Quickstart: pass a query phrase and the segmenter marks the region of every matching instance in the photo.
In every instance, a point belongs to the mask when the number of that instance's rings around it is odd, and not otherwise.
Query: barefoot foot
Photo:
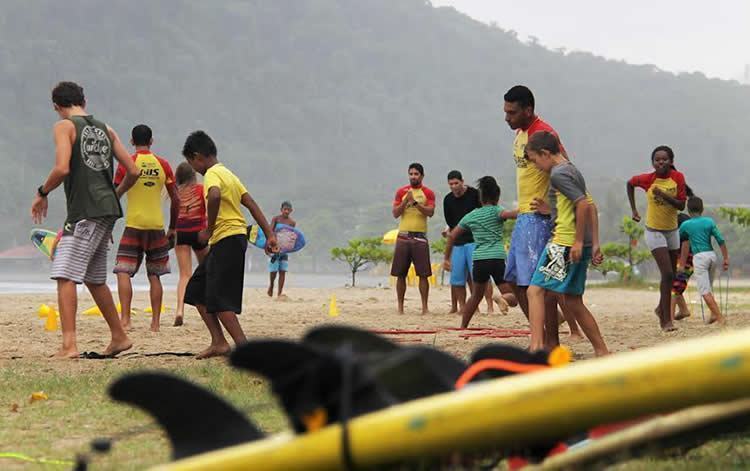
[[[116,342],[112,341],[102,354],[105,356],[115,356],[125,351],[130,349],[133,345],[129,338],[126,337],[124,340]]]
[[[50,355],[49,358],[54,359],[75,359],[80,357],[79,353],[77,348],[71,348],[67,349],[61,349],[54,354]]]
[[[492,298],[495,303],[497,303],[498,306],[502,315],[504,315],[508,314],[509,308],[509,306],[506,300],[499,294],[495,294]]]
[[[221,356],[227,356],[231,351],[231,346],[227,343],[219,345],[212,345],[197,355],[195,359],[204,359]]]
[[[174,327],[178,327],[183,325],[184,323],[184,317],[181,313],[180,315],[176,315],[175,318],[173,325]]]
[[[661,324],[661,328],[663,332],[671,332],[679,330],[670,322],[662,325]]]
[[[686,313],[680,312],[675,315],[675,320],[681,320],[687,318],[691,316],[691,313],[689,312]]]

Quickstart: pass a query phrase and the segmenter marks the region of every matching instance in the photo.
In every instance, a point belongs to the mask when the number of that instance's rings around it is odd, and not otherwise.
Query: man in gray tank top
[[[31,207],[32,218],[35,224],[41,223],[47,214],[49,193],[63,183],[65,193],[67,212],[62,235],[54,255],[50,277],[56,280],[63,338],[62,348],[53,356],[60,358],[77,358],[79,354],[76,340],[77,284],[85,283],[110,328],[111,342],[103,352],[104,356],[113,356],[132,347],[132,343],[123,329],[110,291],[106,283],[108,246],[115,221],[122,215],[119,199],[137,180],[138,171],[116,133],[108,126],[85,111],[86,104],[82,87],[72,82],[61,82],[52,90],[52,99],[55,110],[61,118],[53,127],[55,147],[55,164],[45,182],[38,188]],[[113,155],[127,171],[127,176],[117,188],[113,184]]]

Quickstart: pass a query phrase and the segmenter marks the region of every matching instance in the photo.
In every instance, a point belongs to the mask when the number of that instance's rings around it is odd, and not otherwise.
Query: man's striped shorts
[[[107,256],[112,232],[116,219],[111,217],[83,220],[76,222],[72,233],[66,232],[59,242],[57,247],[52,265],[50,277],[56,280],[69,280],[79,284],[84,282],[97,285],[106,283],[107,269]]]

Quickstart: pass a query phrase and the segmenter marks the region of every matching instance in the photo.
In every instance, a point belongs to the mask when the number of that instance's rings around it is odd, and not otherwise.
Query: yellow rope
[[[75,462],[66,460],[58,460],[42,458],[34,458],[27,455],[21,453],[7,452],[0,452],[0,458],[16,459],[17,460],[36,463],[57,465],[64,466],[70,466],[75,464]]]

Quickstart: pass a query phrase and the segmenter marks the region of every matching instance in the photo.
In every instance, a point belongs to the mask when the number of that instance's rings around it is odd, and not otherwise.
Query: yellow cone
[[[43,391],[36,391],[38,392],[34,392],[30,395],[29,402],[33,403],[37,401],[46,400],[48,399],[48,395]]]
[[[58,312],[54,310],[49,308],[45,323],[45,331],[56,331],[58,328]]]
[[[97,305],[83,311],[84,316],[85,315],[102,315],[101,311]]]
[[[337,306],[336,301],[335,295],[331,295],[331,297],[329,305],[329,317],[337,317],[339,314]]]
[[[41,318],[45,318],[47,317],[50,310],[55,310],[49,306],[45,304],[43,304],[39,307],[38,312],[38,317]]]
[[[148,307],[144,309],[145,314],[146,313],[153,313],[153,310],[151,306]],[[163,304],[161,308],[161,313],[167,312],[165,311],[167,310],[166,308]]]

